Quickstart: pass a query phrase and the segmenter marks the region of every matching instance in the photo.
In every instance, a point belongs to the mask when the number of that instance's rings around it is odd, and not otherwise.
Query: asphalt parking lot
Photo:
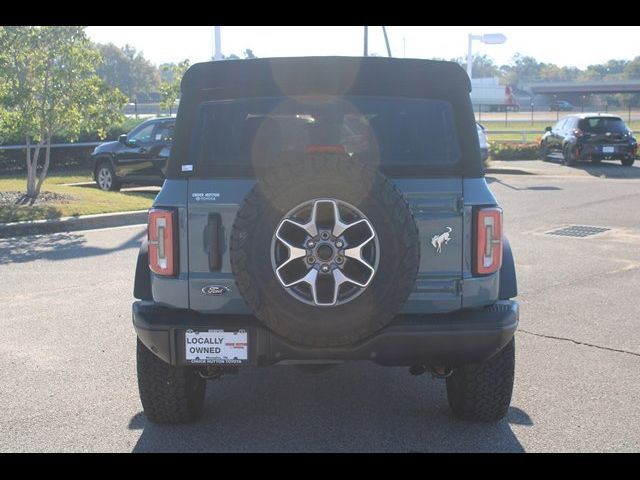
[[[488,174],[487,179],[505,211],[505,229],[514,250],[519,278],[521,320],[517,338],[517,368],[513,402],[507,418],[496,424],[471,424],[454,419],[448,409],[443,381],[411,376],[405,368],[385,368],[365,363],[343,365],[311,375],[291,366],[247,370],[209,385],[203,421],[188,426],[158,427],[146,421],[138,397],[135,370],[135,339],[130,316],[132,281],[138,246],[145,232],[141,226],[0,240],[0,393],[0,451],[398,451],[403,452],[468,451],[545,452],[584,451],[640,451],[640,331],[638,295],[640,276],[640,167],[627,168],[614,164],[573,168],[533,161],[538,175]],[[611,230],[586,239],[545,233],[570,224],[607,227]]]

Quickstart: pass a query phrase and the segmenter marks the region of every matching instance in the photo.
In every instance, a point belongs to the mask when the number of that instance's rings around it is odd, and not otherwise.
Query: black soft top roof
[[[188,149],[200,104],[205,101],[253,97],[272,97],[316,94],[325,95],[358,95],[445,99],[451,102],[456,112],[458,131],[464,158],[463,167],[465,176],[480,176],[482,172],[474,117],[469,96],[471,85],[466,73],[456,62],[375,57],[292,57],[243,60],[232,60],[198,63],[190,67],[184,76],[181,85],[181,98],[175,130],[174,142],[168,167],[167,178],[182,177],[181,167],[183,160],[187,159]]]
[[[183,94],[194,90],[208,90],[216,99],[263,96],[300,95],[309,93],[343,95],[383,95],[433,98],[443,96],[452,91],[470,93],[470,80],[461,67],[454,62],[374,57],[296,57],[243,60],[230,60],[195,64],[186,72],[181,85]]]

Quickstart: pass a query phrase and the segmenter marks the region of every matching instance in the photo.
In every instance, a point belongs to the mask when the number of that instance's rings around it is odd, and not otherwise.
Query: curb
[[[485,169],[485,173],[502,174],[525,175],[537,175],[537,173],[535,172],[520,169],[512,168],[500,168],[490,167]]]
[[[7,223],[0,223],[0,238],[6,238],[23,236],[55,233],[82,230],[87,230],[141,224],[146,224],[148,214],[148,210],[138,210],[140,211],[122,212],[81,216],[75,217],[64,217],[59,219],[49,220],[41,220]]]

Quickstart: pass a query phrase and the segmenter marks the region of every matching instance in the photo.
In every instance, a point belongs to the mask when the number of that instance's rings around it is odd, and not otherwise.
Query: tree
[[[168,109],[171,116],[173,105],[180,94],[180,85],[183,75],[189,67],[189,60],[186,59],[178,64],[165,64],[161,67],[161,71],[165,74],[163,78],[167,78],[167,81],[161,84],[161,108]]]
[[[146,101],[151,93],[157,92],[160,84],[160,76],[157,68],[139,52],[134,48],[128,45],[120,48],[113,44],[95,44],[102,56],[102,60],[97,68],[97,73],[109,85],[119,89],[127,95],[130,100]]]
[[[241,53],[243,53],[244,59],[256,59],[258,58],[253,52],[251,49],[246,49]],[[222,55],[222,59],[227,60],[239,60],[242,58],[237,55],[232,53],[233,54],[227,55],[229,56]]]
[[[625,79],[634,80],[640,79],[640,56],[637,56],[632,60],[628,62],[624,68],[623,73]]]
[[[47,26],[39,27],[19,26],[0,28],[0,107],[4,127],[19,130],[24,137],[27,145],[26,161],[27,165],[27,192],[18,203],[33,205],[39,194],[49,169],[51,140],[52,136],[64,131],[72,138],[77,138],[81,131],[92,128],[104,137],[108,126],[123,119],[121,110],[127,100],[122,93],[108,86],[96,74],[95,66],[100,63],[100,54],[90,43],[82,26]],[[45,152],[43,165],[39,166],[39,156],[44,146]],[[32,154],[32,142],[37,143]]]
[[[492,58],[485,54],[480,55],[474,55],[472,63],[472,78],[482,78],[499,76],[500,71]],[[462,68],[466,69],[467,65],[467,59],[459,57],[451,60],[460,64]]]
[[[535,58],[528,56],[524,56],[517,52],[513,57],[510,65],[504,65],[500,68],[507,83],[511,85],[517,85],[524,82],[530,82],[539,80],[540,76],[540,70],[541,66]]]

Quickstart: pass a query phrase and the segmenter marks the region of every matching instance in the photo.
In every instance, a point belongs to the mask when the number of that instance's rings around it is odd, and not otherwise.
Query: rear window
[[[582,131],[592,133],[618,133],[625,134],[628,130],[623,120],[619,118],[605,117],[591,117],[589,118],[581,119],[578,126]]]
[[[267,166],[280,159],[312,152],[325,151],[341,152],[389,167],[434,166],[457,165],[461,156],[453,110],[449,102],[442,100],[378,97],[288,97],[216,101],[204,103],[201,107],[191,155],[196,171],[208,167],[237,166],[254,167]]]

